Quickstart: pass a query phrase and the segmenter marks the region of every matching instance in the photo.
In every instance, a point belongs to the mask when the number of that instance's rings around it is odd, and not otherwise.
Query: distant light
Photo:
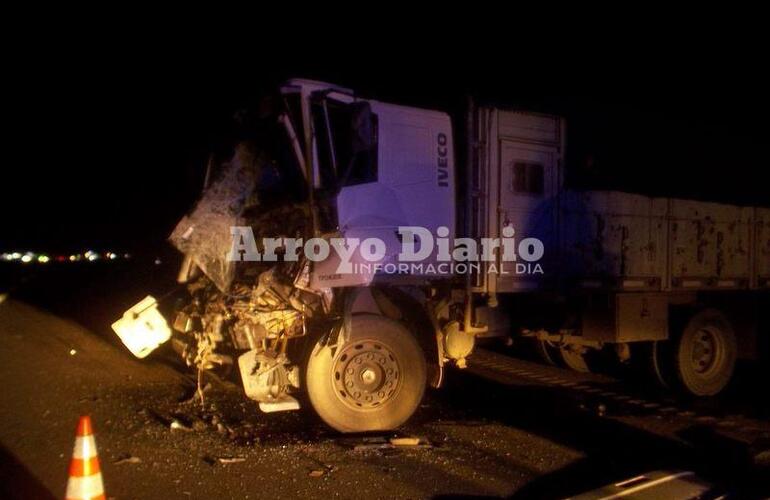
[[[117,253],[113,251],[100,252],[96,252],[92,250],[88,250],[83,253],[79,253],[66,255],[52,255],[44,253],[37,253],[32,251],[20,252],[8,252],[0,253],[0,262],[4,261],[9,262],[18,260],[25,264],[32,263],[46,264],[52,262],[76,262],[84,260],[91,262],[104,259],[109,260],[129,259],[133,256],[128,253]],[[161,264],[161,260],[158,256],[155,261],[156,266]]]
[[[73,356],[78,353],[77,352],[76,349],[71,349],[69,352],[70,355]]]
[[[156,265],[160,265],[162,264],[162,260],[158,257],[156,257],[155,261],[154,259],[154,264]]]

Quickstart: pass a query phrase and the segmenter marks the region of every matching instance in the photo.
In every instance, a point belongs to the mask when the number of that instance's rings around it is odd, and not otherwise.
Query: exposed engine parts
[[[299,388],[299,374],[297,365],[290,365],[287,356],[283,353],[268,352],[253,349],[239,356],[239,367],[242,381],[245,392],[248,397],[259,402],[261,411],[267,412],[299,409],[299,403],[287,393],[289,387]]]
[[[290,364],[286,351],[289,339],[307,335],[307,322],[312,318],[315,311],[323,308],[322,295],[294,287],[294,281],[301,276],[303,266],[300,262],[272,267],[260,273],[252,286],[243,281],[234,284],[231,293],[222,293],[205,276],[188,285],[191,301],[178,311],[173,327],[184,339],[183,357],[188,365],[203,370],[230,369],[236,357],[247,396],[261,403],[263,411],[273,411],[269,405],[281,405],[281,410],[299,406],[288,394],[290,387],[299,388],[299,372],[295,365]]]

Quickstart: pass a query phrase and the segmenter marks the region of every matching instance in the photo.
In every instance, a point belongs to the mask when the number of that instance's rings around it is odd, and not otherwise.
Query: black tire
[[[734,370],[737,353],[737,345],[734,331],[729,321],[720,311],[713,309],[705,309],[693,315],[677,340],[673,361],[678,381],[684,390],[695,396],[714,396],[723,390],[731,380]]]
[[[396,428],[408,420],[417,408],[423,396],[426,385],[426,363],[423,352],[414,336],[400,322],[378,315],[362,314],[351,317],[348,340],[345,344],[331,347],[317,343],[310,354],[306,367],[305,378],[308,397],[314,409],[326,424],[342,433],[390,430]]]
[[[665,389],[672,389],[672,381],[675,377],[671,351],[671,341],[667,340],[652,342],[649,350],[650,370],[658,384]]]

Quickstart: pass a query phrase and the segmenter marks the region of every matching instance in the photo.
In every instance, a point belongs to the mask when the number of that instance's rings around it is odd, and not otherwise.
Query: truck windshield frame
[[[332,99],[323,94],[314,94],[311,101],[311,109],[317,158],[320,170],[321,184],[323,189],[337,192],[344,187],[373,182],[377,182],[378,174],[377,149],[377,116],[369,112],[370,122],[363,124],[358,121],[356,103],[346,103]],[[356,143],[356,136],[362,133],[369,133],[373,135],[367,138],[372,147],[361,150]]]

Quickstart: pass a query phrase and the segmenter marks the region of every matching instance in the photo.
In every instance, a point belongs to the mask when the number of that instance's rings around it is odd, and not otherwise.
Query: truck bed
[[[565,121],[555,116],[480,107],[474,112],[471,128],[473,140],[468,149],[472,152],[468,179],[469,221],[468,232],[475,237],[500,237],[504,226],[515,228],[517,240],[534,236],[543,242],[545,254],[541,262],[543,273],[478,274],[474,282],[476,292],[513,292],[569,286],[615,290],[661,291],[739,289],[770,289],[770,208],[748,207],[672,198],[659,198],[616,191],[566,190],[563,184],[564,173]]]
[[[560,262],[563,274],[584,286],[607,286],[626,289],[668,290],[687,289],[733,289],[766,288],[770,286],[770,209],[669,198],[654,198],[633,194],[609,191],[563,191],[559,204]]]

